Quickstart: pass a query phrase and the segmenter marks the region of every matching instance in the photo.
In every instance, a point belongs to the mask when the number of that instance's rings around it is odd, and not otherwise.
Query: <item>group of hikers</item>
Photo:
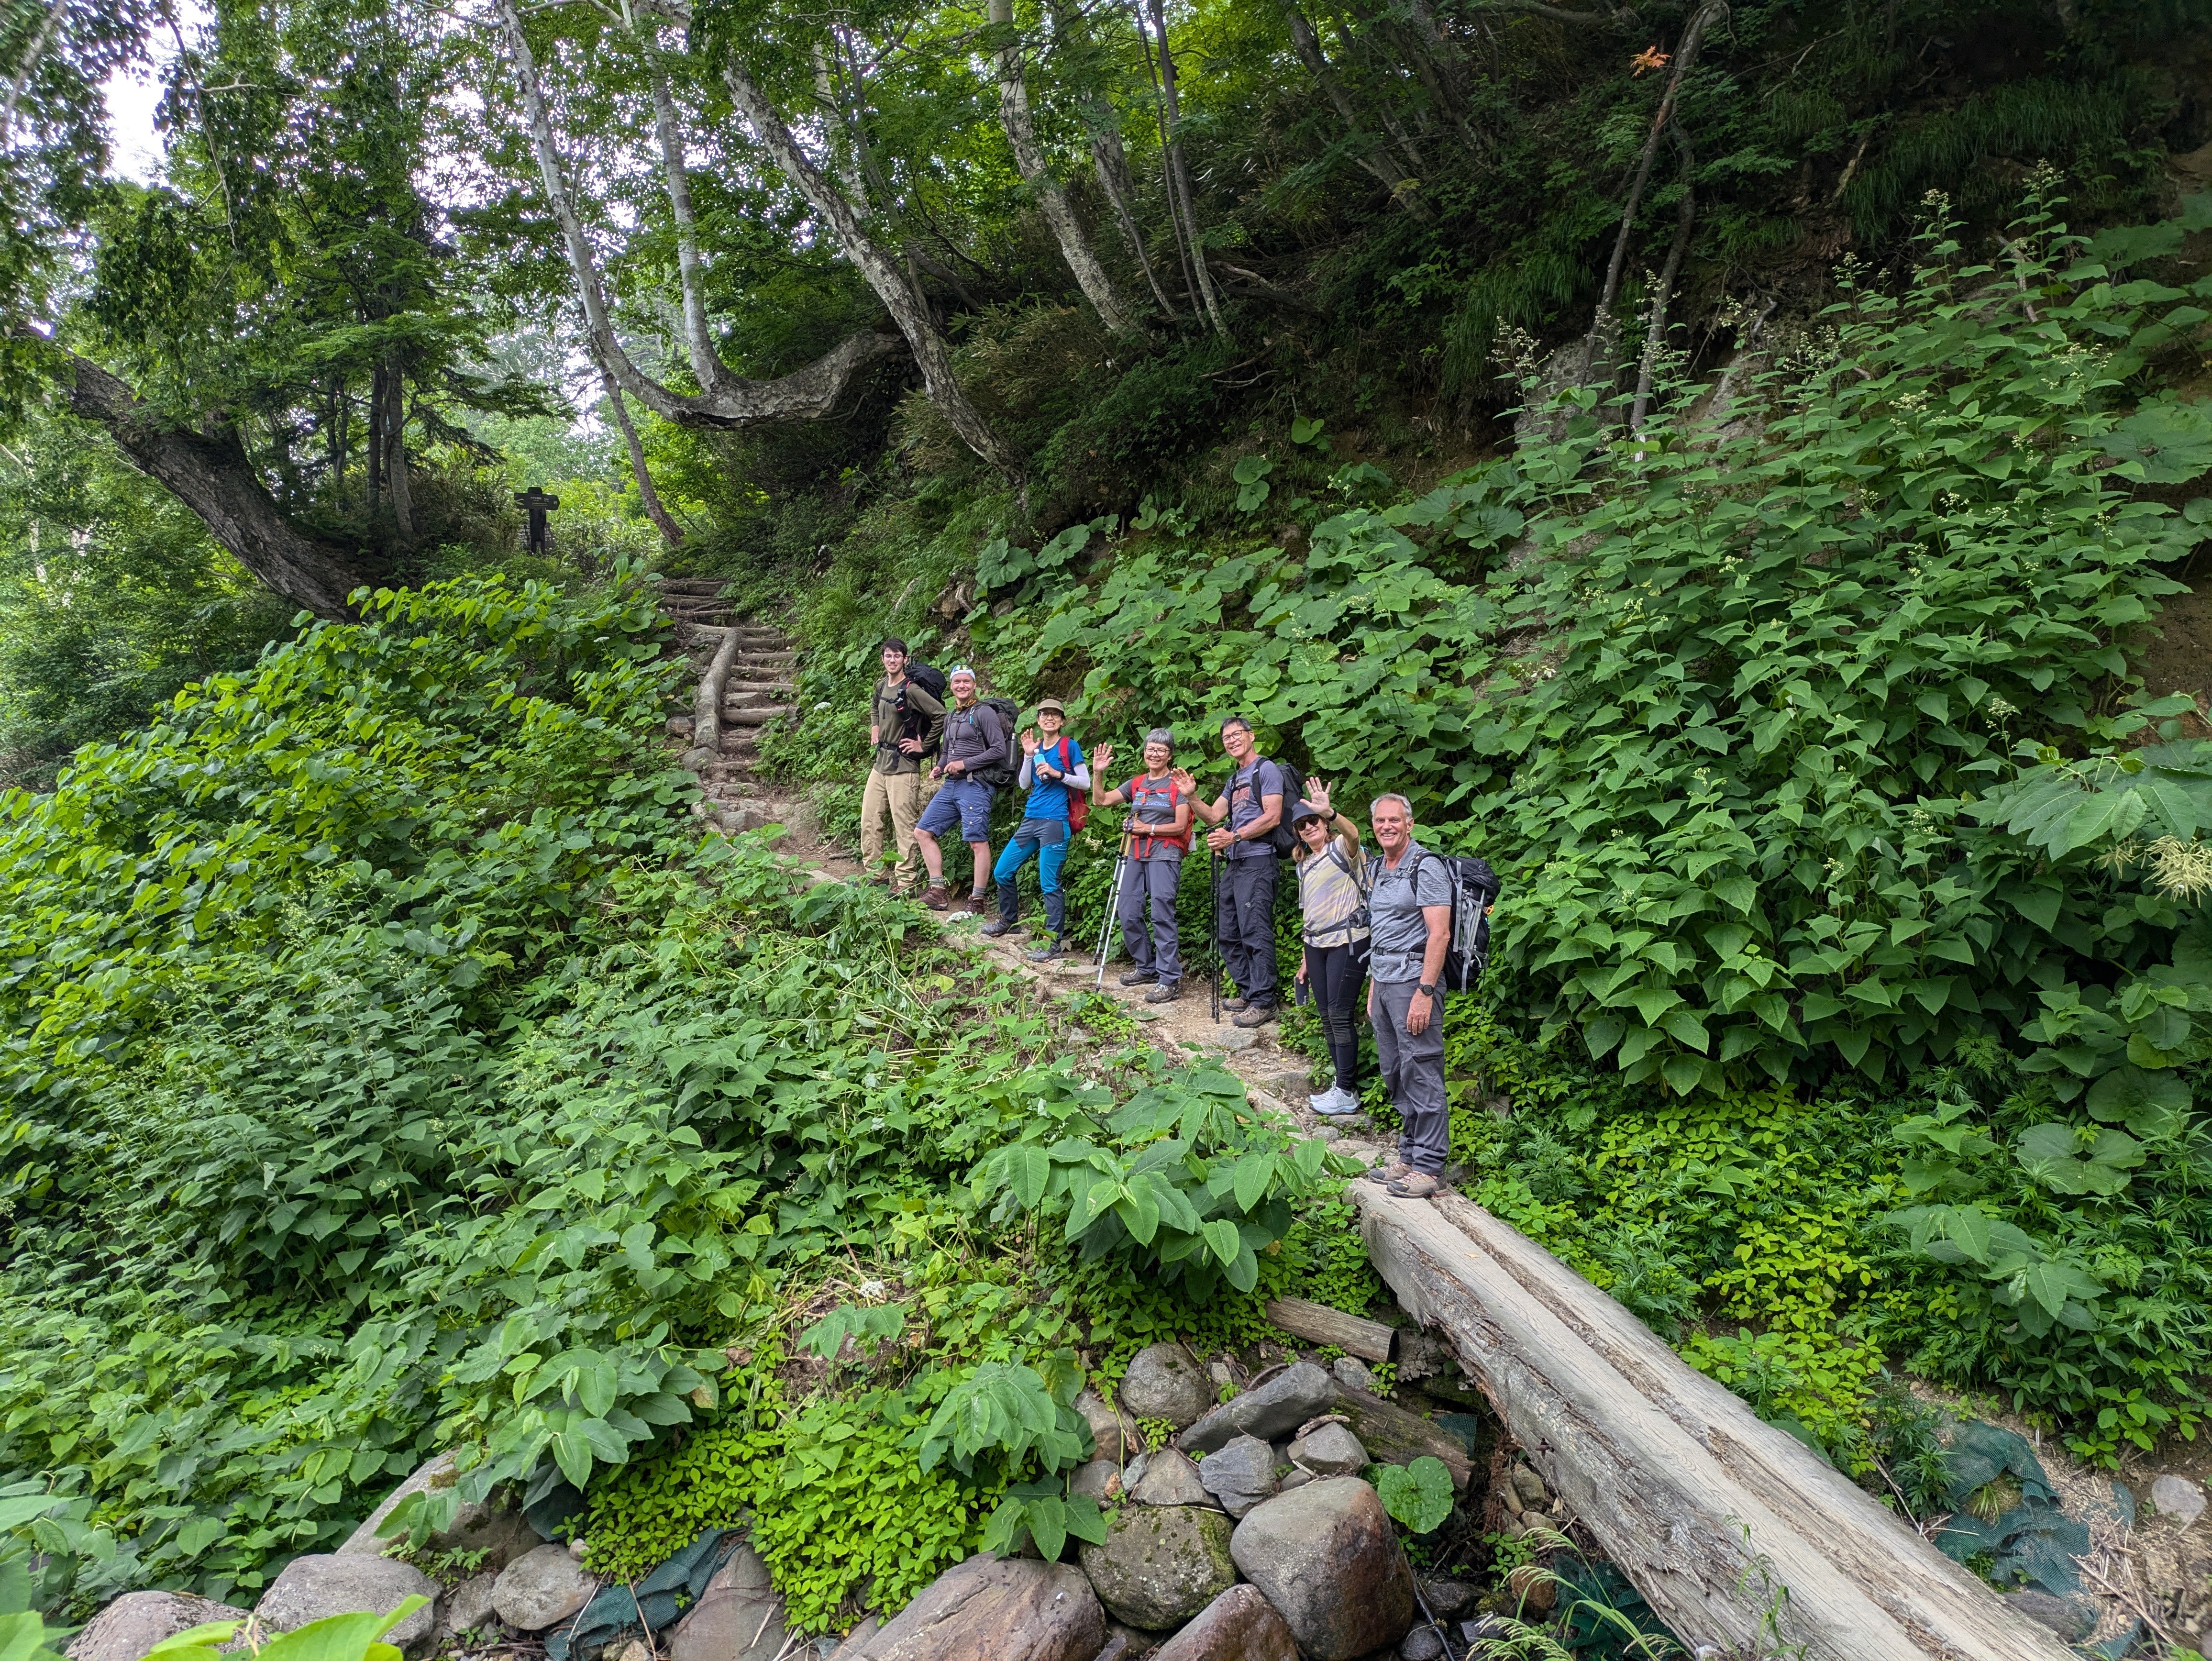
[[[1457,897],[1452,863],[1413,840],[1411,802],[1396,793],[1376,797],[1369,811],[1376,851],[1366,849],[1359,824],[1335,806],[1326,782],[1260,754],[1250,721],[1238,715],[1222,721],[1219,738],[1231,771],[1219,795],[1207,800],[1164,727],[1146,733],[1142,771],[1109,784],[1115,751],[1103,744],[1091,758],[1066,730],[1066,711],[1058,698],[1042,698],[1027,728],[1012,703],[982,697],[971,667],[937,672],[910,662],[905,642],[885,639],[872,708],[872,766],[862,801],[861,849],[869,879],[938,910],[951,909],[942,839],[956,830],[972,854],[974,910],[994,885],[997,912],[981,933],[1001,937],[1018,922],[1018,873],[1037,860],[1047,932],[1027,958],[1039,963],[1071,954],[1060,873],[1073,838],[1092,806],[1127,808],[1113,906],[1133,967],[1118,977],[1123,987],[1149,986],[1148,1004],[1178,1000],[1187,975],[1176,909],[1182,867],[1200,820],[1215,861],[1215,938],[1236,993],[1222,1003],[1243,1029],[1275,1020],[1280,1001],[1273,916],[1279,859],[1291,860],[1304,922],[1304,953],[1296,982],[1316,1008],[1332,1061],[1334,1080],[1310,1105],[1325,1116],[1359,1111],[1358,1021],[1364,995],[1385,1086],[1404,1123],[1398,1158],[1373,1174],[1397,1195],[1419,1198],[1438,1191],[1449,1148],[1442,992]],[[995,790],[1010,785],[1026,792],[1021,823],[994,865],[988,826]],[[897,852],[886,847],[885,817]]]

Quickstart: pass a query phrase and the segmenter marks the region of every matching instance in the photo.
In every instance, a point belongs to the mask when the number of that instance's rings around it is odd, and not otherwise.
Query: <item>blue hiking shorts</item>
[[[994,792],[990,786],[958,776],[948,777],[917,820],[917,829],[940,837],[957,823],[963,841],[970,843],[988,843],[989,820]]]

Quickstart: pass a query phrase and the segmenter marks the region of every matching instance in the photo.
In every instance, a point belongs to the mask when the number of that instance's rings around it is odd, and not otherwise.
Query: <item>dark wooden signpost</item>
[[[528,515],[527,549],[534,554],[544,554],[548,547],[547,514],[560,507],[560,499],[534,485],[529,490],[515,493],[515,502],[526,510]]]

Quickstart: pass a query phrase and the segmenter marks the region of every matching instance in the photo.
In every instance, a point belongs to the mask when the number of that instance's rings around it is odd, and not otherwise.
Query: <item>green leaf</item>
[[[1453,1488],[1449,1469],[1437,1457],[1424,1455],[1404,1466],[1387,1464],[1376,1468],[1372,1480],[1387,1513],[1412,1532],[1422,1536],[1434,1531],[1450,1516],[1453,1505]]]
[[[1243,1249],[1240,1233],[1234,1223],[1227,1219],[1217,1219],[1205,1224],[1202,1232],[1207,1246],[1219,1263],[1225,1268],[1235,1263]]]
[[[1235,1166],[1233,1196],[1239,1209],[1248,1214],[1257,1208],[1270,1189],[1275,1175],[1275,1157],[1270,1153],[1256,1152],[1244,1155]]]
[[[1033,1144],[1018,1143],[1007,1149],[1006,1156],[1008,1183],[1017,1200],[1024,1207],[1034,1209],[1041,1202],[1051,1176],[1052,1160],[1044,1149]]]
[[[2170,1071],[2153,1071],[2130,1063],[2105,1073],[2090,1088],[2086,1106],[2094,1117],[2107,1123],[2122,1123],[2138,1136],[2154,1138],[2178,1134],[2193,1104],[2188,1084],[2177,1074]]]

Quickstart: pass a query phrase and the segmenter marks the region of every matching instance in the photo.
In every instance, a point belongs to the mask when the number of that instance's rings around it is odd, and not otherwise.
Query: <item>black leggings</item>
[[[1357,1093],[1358,1026],[1368,961],[1369,942],[1364,940],[1341,946],[1304,948],[1308,984],[1321,1020],[1334,1072],[1334,1085],[1348,1092]]]

